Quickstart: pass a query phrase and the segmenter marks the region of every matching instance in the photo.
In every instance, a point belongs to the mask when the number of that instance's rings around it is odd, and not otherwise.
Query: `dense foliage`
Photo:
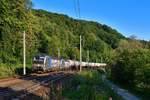
[[[96,71],[83,71],[81,72],[80,72],[73,76],[72,81],[71,81],[68,83],[67,84],[68,87],[65,87],[62,92],[63,96],[64,97],[70,100],[109,100],[110,98],[110,97],[116,100],[124,100],[114,92],[111,88],[111,87],[108,86],[107,82],[105,82],[102,78],[102,74]]]
[[[130,40],[128,41],[122,40],[120,43],[119,47],[116,50],[117,54],[118,53],[116,58],[111,68],[111,76],[114,81],[121,84],[121,85],[126,86],[131,88],[132,86],[132,89],[137,91],[137,90],[148,96],[150,89],[150,50],[146,48],[142,47],[144,46],[139,42],[135,40]]]
[[[20,63],[20,62],[22,59],[22,36],[23,31],[26,31],[27,36],[27,40],[26,42],[28,46],[27,50],[27,54],[28,58],[32,56],[33,52],[37,51],[36,50],[35,47],[36,35],[36,31],[34,31],[34,27],[35,28],[33,24],[34,20],[32,20],[34,16],[33,15],[30,8],[30,1],[28,0],[7,0],[1,0],[0,3],[0,40],[0,54],[1,60],[0,58],[0,63],[6,63],[15,64]]]

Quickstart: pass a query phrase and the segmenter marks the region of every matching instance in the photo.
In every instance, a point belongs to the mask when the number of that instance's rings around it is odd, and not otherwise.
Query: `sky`
[[[136,37],[139,39],[150,40],[150,0],[79,0],[80,2],[80,8],[81,18],[79,19],[87,20],[96,21],[100,23],[108,25],[115,29],[121,33],[125,36],[128,37],[132,35],[138,36]],[[58,13],[65,14],[69,16],[75,18],[79,18],[76,16],[75,9],[75,3],[73,3],[77,0],[32,0],[33,4],[33,8],[38,9],[43,9],[52,12]]]

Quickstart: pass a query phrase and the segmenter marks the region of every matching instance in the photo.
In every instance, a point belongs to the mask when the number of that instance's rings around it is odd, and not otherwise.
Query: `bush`
[[[4,64],[0,63],[0,78],[10,77],[18,75],[23,75],[23,67],[22,66],[24,65],[20,64],[16,64],[18,65],[14,64],[16,65],[10,64]],[[31,73],[31,65],[27,64],[26,67],[27,65],[26,69],[26,73],[29,74]]]
[[[108,100],[110,96],[111,97],[115,100],[121,100],[123,99],[119,96],[112,90],[109,87],[102,79],[102,74],[97,71],[84,71],[80,72],[73,77],[71,82],[70,83],[71,85],[70,86],[72,87],[64,88],[63,92],[63,96],[69,100]]]
[[[146,49],[131,50],[127,50],[127,49],[125,50],[121,53],[116,61],[113,65],[111,69],[111,75],[112,79],[120,83],[125,85],[126,84],[136,87],[144,88],[146,87],[150,87],[148,86],[150,83],[150,78],[149,80],[150,74],[150,51]]]
[[[0,78],[2,78],[11,76],[15,75],[15,71],[14,67],[10,66],[12,67],[8,66],[10,65],[0,64]]]

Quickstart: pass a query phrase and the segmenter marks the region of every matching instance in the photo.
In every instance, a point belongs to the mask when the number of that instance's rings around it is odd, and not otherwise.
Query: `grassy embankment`
[[[70,100],[109,100],[110,97],[112,97],[112,99],[117,100],[122,100],[122,98],[115,93],[109,88],[105,82],[104,83],[101,77],[103,75],[97,71],[83,71],[81,72],[80,72],[75,75],[70,83],[72,85],[68,85],[72,87],[68,87],[64,89],[63,90],[62,94],[64,98],[66,98]]]
[[[23,66],[22,68],[23,65],[22,64],[12,65],[0,64],[0,78],[12,77],[18,75],[22,75],[23,71]],[[27,70],[27,74],[29,74],[31,71],[31,67],[28,67],[32,65],[27,65],[26,70]]]

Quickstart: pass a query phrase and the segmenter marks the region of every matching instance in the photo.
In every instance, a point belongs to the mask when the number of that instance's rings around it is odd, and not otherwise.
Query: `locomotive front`
[[[50,58],[48,56],[42,55],[36,55],[33,59],[32,71],[43,71],[47,70],[48,66],[49,68],[51,64],[50,63]]]

